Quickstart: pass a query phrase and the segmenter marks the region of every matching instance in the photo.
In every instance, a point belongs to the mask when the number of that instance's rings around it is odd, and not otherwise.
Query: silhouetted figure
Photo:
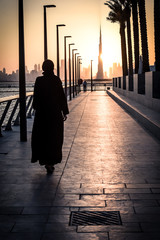
[[[63,136],[64,125],[63,121],[67,119],[66,115],[69,113],[67,102],[62,86],[62,82],[58,77],[54,75],[54,63],[50,60],[45,60],[42,66],[44,76],[38,77],[36,80],[34,90],[33,107],[35,110],[35,116],[32,133],[32,157],[31,162],[33,163],[39,161],[39,165],[44,165],[48,173],[52,173],[54,169],[54,165],[61,162],[62,158],[62,154]]]
[[[83,83],[83,91],[86,91],[87,86],[87,82],[86,79]]]
[[[82,91],[81,90],[81,85],[83,82],[83,80],[82,79],[78,79],[78,92]]]

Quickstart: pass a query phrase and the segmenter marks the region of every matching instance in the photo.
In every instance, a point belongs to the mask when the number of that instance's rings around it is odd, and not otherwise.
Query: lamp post
[[[91,60],[91,93],[93,91],[93,87],[92,76],[92,64],[93,60]]]
[[[75,80],[76,92],[76,96],[77,94],[77,55],[80,53],[75,53]],[[81,57],[80,55],[79,57]]]
[[[70,55],[70,49],[71,45],[75,45],[76,44],[73,43],[69,44],[69,91],[70,101],[72,99],[71,92],[71,55],[70,57],[71,53]]]
[[[57,7],[54,5],[46,5],[42,6],[44,7],[44,59],[45,61],[48,57],[47,48],[47,23],[46,12],[46,8],[48,8]]]
[[[66,40],[67,38],[71,38],[71,36],[64,36],[64,68],[65,82],[65,95],[67,99],[67,57],[66,54],[67,56],[66,51]]]
[[[24,41],[24,26],[23,7],[23,0],[19,0],[19,88],[20,106],[20,140],[23,141],[27,141],[27,132],[26,115],[26,93],[25,74],[25,60]]]
[[[78,79],[80,79],[80,64],[83,64],[79,61],[83,59],[81,58],[79,58],[81,56],[78,56],[78,75]]]
[[[57,75],[59,78],[59,27],[67,26],[64,24],[59,24],[57,25],[56,25],[57,39]]]
[[[78,50],[76,49],[72,49],[72,75],[73,73],[72,77],[73,81],[72,79],[73,83],[73,87],[72,85],[73,93],[73,99],[75,95],[74,94],[74,89],[75,91],[74,86],[74,51]]]

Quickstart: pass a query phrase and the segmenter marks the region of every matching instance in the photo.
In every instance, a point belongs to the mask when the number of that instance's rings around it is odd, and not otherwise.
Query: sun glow
[[[58,7],[54,9],[47,9],[47,23],[48,45],[48,57],[53,60],[56,67],[56,24],[64,23],[67,27],[62,28],[59,33],[60,49],[60,59],[64,59],[64,35],[70,35],[73,37],[67,40],[67,58],[68,56],[68,44],[73,42],[78,51],[82,57],[82,64],[81,69],[89,66],[92,59],[93,61],[93,72],[96,74],[98,62],[99,50],[99,40],[100,26],[101,24],[102,36],[102,56],[100,56],[103,62],[103,69],[108,72],[109,68],[116,62],[121,64],[121,50],[119,28],[119,24],[114,24],[105,20],[110,10],[104,5],[104,1],[100,0],[83,0],[79,1],[71,0],[66,1],[62,0],[55,0],[54,4]],[[24,0],[24,24],[25,46],[25,63],[30,71],[32,70],[35,63],[42,63],[44,56],[43,16],[43,1],[35,0]],[[0,47],[0,72],[4,66],[9,74],[14,70],[18,69],[18,26],[17,21],[18,11],[17,4],[12,0],[0,0],[0,20],[1,24]],[[153,1],[146,0],[146,7],[147,23],[149,50],[150,64],[154,64],[154,40]],[[51,0],[44,0],[49,4]],[[132,30],[132,36],[133,34],[133,28]]]

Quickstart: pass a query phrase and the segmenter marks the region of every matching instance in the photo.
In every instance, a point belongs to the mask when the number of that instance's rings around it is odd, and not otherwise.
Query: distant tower
[[[37,64],[34,65],[34,69],[37,73]]]
[[[38,64],[38,72],[40,72],[41,71],[40,64]]]
[[[6,74],[6,70],[7,69],[3,68],[3,74]]]
[[[103,79],[103,67],[102,52],[102,40],[101,27],[100,28],[100,34],[99,49],[98,64],[97,80],[98,79]]]

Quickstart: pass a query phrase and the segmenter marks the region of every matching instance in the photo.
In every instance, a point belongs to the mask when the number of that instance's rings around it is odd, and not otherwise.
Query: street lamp
[[[57,75],[59,78],[59,27],[67,26],[64,24],[59,24],[57,25],[56,25],[57,39]]]
[[[44,59],[45,61],[48,57],[47,50],[47,23],[46,12],[46,8],[49,8],[56,7],[56,5],[46,5],[42,6],[44,7]]]
[[[76,93],[77,96],[77,81],[78,83],[77,78],[77,55],[80,53],[75,53],[75,79]],[[79,57],[81,57],[80,55]]]
[[[83,59],[79,57],[81,56],[78,56],[78,79],[80,79],[80,64],[83,64],[79,61]]]
[[[77,51],[77,49],[72,49],[72,70],[73,78],[72,76],[73,82],[73,87],[72,85],[73,89],[73,99],[75,95],[74,94],[74,89],[75,91],[74,86],[74,51]]]
[[[69,44],[69,89],[70,101],[72,99],[71,94],[71,59],[70,54],[71,56],[70,51],[70,49],[71,45],[75,45],[76,44],[73,43]]]
[[[23,0],[19,0],[19,89],[20,107],[20,140],[23,141],[27,141],[27,132],[26,115],[26,93],[25,74],[25,60],[24,41],[24,27],[23,8]]]
[[[67,56],[66,51],[66,40],[67,38],[71,38],[71,36],[64,36],[64,67],[65,81],[65,95],[67,99],[67,57],[66,54]]]
[[[91,60],[91,93],[93,91],[93,87],[92,78],[92,64],[93,60]]]

